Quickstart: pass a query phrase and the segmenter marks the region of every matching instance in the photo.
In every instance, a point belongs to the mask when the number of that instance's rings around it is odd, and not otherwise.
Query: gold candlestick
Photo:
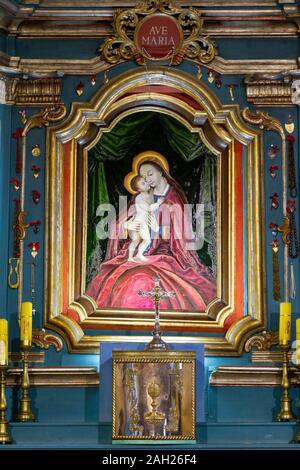
[[[12,438],[9,432],[8,423],[6,419],[6,414],[7,406],[5,394],[6,380],[7,365],[0,365],[0,444],[8,444],[13,442]]]
[[[288,354],[290,347],[289,341],[287,344],[281,344],[280,346],[283,356],[283,365],[282,380],[281,384],[283,391],[282,396],[280,401],[281,405],[281,408],[277,418],[279,422],[280,421],[287,421],[294,420],[295,417],[291,409],[291,400],[289,397],[289,391],[291,384],[290,385],[288,366]]]
[[[35,420],[34,414],[31,411],[30,406],[31,400],[28,396],[28,391],[30,387],[29,377],[28,370],[28,354],[31,346],[29,342],[21,342],[21,346],[23,350],[22,353],[22,358],[23,366],[21,386],[22,390],[22,396],[20,402],[19,410],[16,417],[17,421],[22,421],[22,422]]]

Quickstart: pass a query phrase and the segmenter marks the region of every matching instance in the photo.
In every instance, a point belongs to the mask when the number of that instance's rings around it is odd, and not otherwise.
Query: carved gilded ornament
[[[56,349],[57,353],[63,349],[63,341],[57,336],[52,333],[51,334],[46,332],[45,329],[34,329],[32,333],[32,342],[38,347],[42,349],[49,349],[50,346],[52,346]]]
[[[216,54],[216,47],[213,41],[202,34],[203,22],[198,11],[191,8],[187,9],[178,8],[172,5],[171,1],[153,0],[147,0],[141,2],[137,7],[123,11],[116,11],[113,22],[114,36],[105,40],[99,49],[102,59],[111,64],[116,64],[122,60],[135,60],[137,64],[144,65],[147,60],[169,60],[171,65],[179,65],[185,57],[207,64],[213,60]]]
[[[32,106],[46,106],[55,105],[59,106],[61,103],[61,80],[58,78],[45,78],[29,80],[21,79],[18,76],[7,80],[6,89],[6,102],[9,104]]]
[[[261,335],[256,335],[249,338],[245,344],[245,351],[248,352],[252,350],[250,349],[256,348],[260,351],[265,351],[270,349],[273,345],[277,345],[279,340],[278,332],[276,331],[263,331]]]
[[[246,87],[247,101],[254,104],[256,106],[286,106],[292,104],[292,89],[290,81],[286,81],[282,78],[278,79],[266,78],[255,78],[249,77],[245,79]]]

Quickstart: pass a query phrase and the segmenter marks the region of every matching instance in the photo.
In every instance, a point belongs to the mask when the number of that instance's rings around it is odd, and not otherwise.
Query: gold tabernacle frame
[[[206,312],[199,313],[191,312],[183,316],[181,312],[162,312],[161,325],[163,330],[181,332],[181,336],[177,335],[168,337],[170,342],[205,342],[206,354],[215,355],[241,355],[246,340],[254,333],[263,330],[266,324],[264,238],[264,202],[262,160],[262,132],[249,126],[242,118],[238,104],[223,105],[206,85],[191,75],[176,69],[154,66],[135,69],[121,74],[99,89],[90,103],[73,103],[69,116],[64,122],[47,130],[46,195],[46,247],[45,280],[45,326],[64,335],[70,351],[75,352],[98,353],[100,341],[126,341],[147,342],[148,336],[105,333],[114,329],[151,331],[153,324],[153,313],[148,311],[130,311],[107,309],[99,310],[94,300],[85,294],[87,195],[88,176],[87,171],[88,152],[100,138],[103,132],[108,132],[124,117],[137,112],[150,111],[168,114],[178,120],[193,132],[199,133],[203,141],[217,157],[217,215],[217,298],[208,305]],[[243,170],[246,189],[244,216],[245,237],[242,242],[245,257],[243,282],[247,293],[242,308],[236,309],[236,285],[239,280],[236,268],[240,260],[236,245],[236,215],[238,207],[236,191],[236,141],[243,147]],[[65,156],[68,147],[69,167],[63,174],[63,165]],[[64,198],[67,192],[69,199],[67,213]],[[184,336],[184,332],[189,332],[188,338]],[[182,96],[189,98],[183,102]]]
[[[116,442],[147,440],[156,444],[158,440],[195,443],[195,415],[196,411],[195,394],[195,367],[196,355],[195,351],[113,351],[112,355],[113,365],[112,426],[112,439]]]

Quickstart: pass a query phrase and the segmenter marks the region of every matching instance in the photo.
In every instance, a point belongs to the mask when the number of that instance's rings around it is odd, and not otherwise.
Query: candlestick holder
[[[6,414],[7,406],[5,394],[6,382],[7,365],[0,365],[0,444],[8,444],[13,442],[12,438],[9,432],[8,422],[6,418]]]
[[[28,362],[29,364],[28,357],[29,351],[31,347],[27,342],[21,342],[22,352],[22,361],[23,365],[21,387],[22,391],[22,395],[18,412],[16,418],[17,421],[23,421],[21,422],[30,421],[34,421],[35,417],[30,408],[31,400],[28,395],[28,391],[30,387],[29,375],[28,370]]]
[[[282,396],[280,401],[281,405],[280,411],[277,417],[278,421],[286,421],[295,420],[295,417],[291,409],[291,400],[289,397],[289,390],[291,386],[289,375],[288,364],[289,360],[288,357],[288,353],[290,349],[290,343],[283,345],[279,345],[282,352],[283,362],[282,380],[281,384],[283,391]]]

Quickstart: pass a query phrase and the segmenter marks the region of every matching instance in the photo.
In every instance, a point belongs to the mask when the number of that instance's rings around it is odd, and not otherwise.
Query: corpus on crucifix
[[[166,292],[160,285],[160,279],[157,275],[154,279],[154,287],[149,291],[139,291],[138,294],[143,297],[149,297],[154,302],[155,306],[155,325],[154,329],[152,333],[153,337],[151,341],[146,346],[145,350],[164,350],[168,349],[168,345],[161,339],[160,322],[159,305],[161,300],[166,297],[174,297],[176,293],[172,291]]]

